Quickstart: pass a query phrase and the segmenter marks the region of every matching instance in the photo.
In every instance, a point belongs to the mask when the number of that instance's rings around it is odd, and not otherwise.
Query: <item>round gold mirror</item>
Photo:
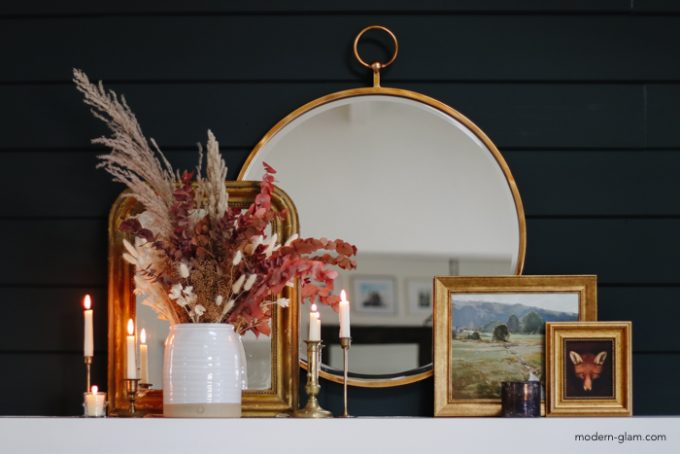
[[[374,73],[374,86],[336,92],[310,102],[290,113],[272,128],[253,149],[239,175],[240,180],[259,180],[264,160],[278,170],[277,184],[291,197],[298,210],[301,235],[341,238],[358,246],[357,271],[340,275],[337,287],[347,289],[351,300],[352,348],[350,359],[350,385],[375,387],[396,386],[432,376],[432,279],[438,275],[487,275],[522,274],[526,239],[524,212],[517,187],[505,160],[490,139],[470,120],[446,104],[417,92],[380,86],[380,71],[387,64],[362,62]],[[325,352],[321,376],[341,383],[342,352],[338,340],[337,316],[328,307],[323,310]],[[305,316],[301,317],[300,333],[306,333]],[[304,363],[305,351],[299,350]]]

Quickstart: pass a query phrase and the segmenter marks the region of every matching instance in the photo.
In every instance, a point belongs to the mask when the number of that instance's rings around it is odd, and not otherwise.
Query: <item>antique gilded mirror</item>
[[[137,409],[151,413],[162,413],[162,376],[163,344],[169,329],[168,321],[158,320],[155,313],[143,303],[143,297],[134,294],[133,267],[122,259],[123,240],[127,236],[119,231],[119,224],[130,215],[139,211],[139,206],[134,199],[125,197],[125,191],[114,203],[109,216],[109,246],[108,331],[109,335],[108,356],[108,385],[110,412],[114,414],[127,411],[128,404],[123,383],[125,364],[126,321],[131,317],[139,333],[142,328],[146,329],[149,354],[149,380],[152,385],[151,389],[137,401]],[[297,331],[298,308],[296,288],[287,288],[285,296],[292,302],[287,308],[277,307],[271,322],[272,333],[270,337],[256,338],[251,334],[242,337],[247,359],[248,384],[242,395],[242,415],[247,416],[273,416],[297,409],[298,382]],[[287,210],[288,216],[283,220],[272,222],[271,229],[284,241],[299,230],[296,209],[287,195],[276,187],[271,199],[275,210]],[[259,182],[227,182],[230,206],[247,208],[259,192]]]
[[[255,145],[239,175],[240,180],[260,179],[263,160],[278,170],[278,184],[291,196],[298,210],[302,235],[341,238],[358,246],[357,271],[340,275],[337,287],[347,289],[351,299],[352,347],[350,358],[350,384],[373,387],[397,386],[432,376],[432,277],[438,275],[521,275],[525,254],[526,231],[522,201],[509,168],[493,142],[471,121],[445,103],[413,91],[380,86],[380,71],[396,61],[398,43],[394,34],[383,26],[371,26],[361,31],[354,41],[354,54],[361,65],[373,71],[373,86],[336,92],[307,103],[282,119]],[[338,342],[338,317],[328,308],[322,308],[323,336],[326,347],[321,376],[340,383],[342,354]],[[365,32],[375,29],[385,32],[395,48],[388,62],[367,64],[358,52],[359,42]],[[300,334],[305,335],[307,317],[301,317]],[[301,365],[306,368],[305,351],[301,349]]]

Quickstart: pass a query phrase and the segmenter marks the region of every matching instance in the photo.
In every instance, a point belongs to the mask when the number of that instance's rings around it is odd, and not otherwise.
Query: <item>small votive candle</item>
[[[501,386],[502,408],[504,417],[536,417],[540,416],[541,402],[541,385],[539,381],[522,381],[518,382],[502,382]]]
[[[106,392],[98,392],[98,388],[96,385],[91,387],[91,392],[84,393],[84,416],[89,417],[106,417]]]

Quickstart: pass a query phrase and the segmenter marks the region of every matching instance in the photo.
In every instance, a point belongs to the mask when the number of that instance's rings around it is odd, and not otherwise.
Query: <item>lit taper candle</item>
[[[339,338],[350,338],[350,304],[347,298],[345,290],[343,289],[340,294],[341,298],[339,305],[339,321],[340,325]]]
[[[84,357],[92,357],[94,352],[93,327],[93,317],[92,302],[90,294],[86,294],[83,299],[84,317]]]
[[[131,379],[137,379],[136,357],[135,338],[134,332],[135,333],[134,323],[132,319],[129,319],[127,327],[128,334],[127,339],[127,359],[126,378]]]
[[[140,350],[140,383],[149,383],[148,366],[148,351],[147,338],[145,329],[142,329],[140,333],[140,344],[139,348]]]
[[[316,304],[312,304],[309,316],[309,333],[308,340],[313,341],[321,341],[320,332],[320,315],[317,309]]]

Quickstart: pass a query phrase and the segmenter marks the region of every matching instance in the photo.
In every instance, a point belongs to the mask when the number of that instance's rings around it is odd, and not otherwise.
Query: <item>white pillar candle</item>
[[[127,328],[128,334],[127,339],[127,359],[126,378],[131,379],[137,378],[136,358],[134,328],[134,323],[132,319],[129,319]]]
[[[313,341],[321,341],[320,332],[320,315],[317,309],[316,304],[312,304],[311,309],[309,316],[309,331],[308,340]]]
[[[86,294],[83,299],[84,315],[84,357],[92,357],[94,352],[93,327],[93,316],[92,303],[90,295]]]
[[[341,292],[341,300],[339,304],[339,321],[340,325],[339,338],[350,338],[350,305],[347,299],[345,290],[343,289]]]
[[[91,392],[85,393],[85,416],[98,417],[105,416],[105,401],[106,393],[102,393],[98,392],[98,388],[96,385],[91,387]]]
[[[148,366],[148,347],[147,343],[146,332],[143,328],[140,333],[140,344],[139,348],[140,350],[140,383],[149,383]]]

